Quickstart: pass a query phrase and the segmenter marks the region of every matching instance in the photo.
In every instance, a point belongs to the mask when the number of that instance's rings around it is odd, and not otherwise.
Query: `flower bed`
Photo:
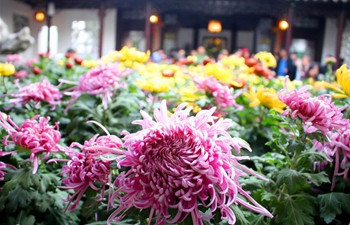
[[[45,54],[39,54],[37,58],[24,61],[17,56],[7,56],[8,62],[0,64],[0,92],[1,96],[0,131],[1,144],[0,159],[0,205],[1,223],[26,225],[37,224],[273,224],[293,225],[314,224],[346,224],[350,215],[349,169],[350,165],[349,116],[348,104],[350,71],[344,65],[336,73],[337,82],[291,81],[287,78],[275,78],[270,68],[277,64],[271,53],[261,52],[249,60],[233,56],[224,58],[221,65],[208,60],[198,62],[191,56],[175,65],[149,63],[149,54],[126,48],[120,51],[114,51],[96,61],[70,57],[56,62]]]

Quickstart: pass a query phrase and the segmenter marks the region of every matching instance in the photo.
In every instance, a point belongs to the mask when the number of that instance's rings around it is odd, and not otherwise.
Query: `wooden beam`
[[[104,5],[102,4],[100,4],[99,11],[98,10],[99,20],[99,25],[100,23],[99,32],[99,58],[103,57],[102,56],[103,41],[104,25],[104,18],[106,14]]]
[[[152,6],[150,2],[147,2],[146,5],[146,11],[145,26],[145,30],[146,46],[146,50],[151,50],[152,37],[151,36],[151,24],[149,20],[150,15],[151,17],[152,11]]]
[[[286,32],[285,49],[289,56],[290,51],[290,47],[292,42],[292,34],[293,28],[294,12],[294,5],[292,4],[289,8],[288,12],[288,16],[287,21],[289,23],[289,27]]]
[[[340,66],[340,56],[342,40],[343,33],[346,21],[346,14],[344,8],[339,15],[338,22],[337,38],[336,41],[336,49],[335,56],[337,60],[336,64],[336,68],[339,68]]]

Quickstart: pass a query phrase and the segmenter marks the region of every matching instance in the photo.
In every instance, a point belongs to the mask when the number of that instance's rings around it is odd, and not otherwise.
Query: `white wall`
[[[237,36],[236,45],[238,48],[242,48],[243,47],[248,48],[251,53],[254,47],[254,31],[237,31]]]
[[[185,45],[190,45],[191,48],[195,48],[198,46],[193,46],[193,40],[194,30],[191,28],[179,28],[177,35],[177,47],[180,48],[184,48],[187,46]]]
[[[206,37],[215,37],[226,38],[227,44],[227,49],[231,50],[231,31],[229,30],[222,30],[222,32],[218,34],[215,34],[211,33],[206,29],[200,29],[199,32],[199,36],[198,43],[199,45],[203,45],[203,38]],[[196,45],[195,47],[197,47]]]
[[[56,10],[55,15],[52,20],[52,25],[58,26],[58,52],[63,53],[70,47],[75,47],[71,46],[71,42],[72,22],[76,20],[95,21],[99,21],[98,13],[98,9],[65,9],[63,10]],[[106,15],[104,19],[104,27],[103,42],[102,53],[103,55],[107,54],[111,50],[115,50],[116,38],[116,9],[106,9]]]
[[[322,63],[324,63],[324,60],[327,54],[330,54],[335,55],[336,46],[337,32],[337,18],[327,18],[326,21],[326,25],[323,44],[322,55],[322,59],[321,57]]]
[[[24,52],[20,54],[25,58],[31,58],[35,56],[37,52],[37,37],[39,32],[42,25],[42,23],[39,23],[34,20],[34,14],[35,12],[30,6],[23,3],[12,0],[1,0],[0,3],[0,16],[2,19],[7,25],[10,33],[14,32],[13,15],[17,14],[25,16],[29,19],[29,25],[31,32],[31,36],[33,36],[36,41],[34,45],[33,45]]]

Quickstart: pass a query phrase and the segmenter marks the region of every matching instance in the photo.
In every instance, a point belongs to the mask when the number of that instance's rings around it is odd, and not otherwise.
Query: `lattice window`
[[[97,21],[73,21],[72,23],[72,27],[71,42],[72,46],[71,47],[76,50],[77,54],[84,57],[88,57],[97,58],[98,56],[98,36],[99,26]]]

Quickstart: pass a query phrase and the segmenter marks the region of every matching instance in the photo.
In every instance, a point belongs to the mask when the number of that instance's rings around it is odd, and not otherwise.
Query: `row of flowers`
[[[324,156],[312,162],[316,168],[304,168],[297,172],[309,177],[305,182],[318,186],[328,181],[327,174],[332,178],[330,190],[336,190],[340,177],[348,178],[350,147],[346,106],[350,91],[349,86],[350,72],[344,64],[336,73],[337,82],[332,83],[308,81],[304,83],[290,81],[286,78],[275,78],[270,68],[277,65],[271,53],[261,52],[251,59],[245,59],[234,56],[224,58],[221,65],[211,62],[196,63],[191,56],[175,65],[149,63],[149,54],[132,49],[124,48],[120,51],[114,51],[97,61],[85,60],[72,56],[57,62],[44,53],[29,63],[23,64],[18,56],[7,56],[8,63],[0,64],[2,100],[3,111],[0,115],[0,125],[2,129],[3,147],[0,153],[0,179],[3,183],[2,198],[11,198],[18,193],[8,188],[20,181],[12,177],[30,171],[29,179],[35,179],[36,175],[51,174],[61,178],[63,186],[47,183],[55,194],[66,190],[65,209],[86,211],[89,196],[108,212],[108,224],[121,220],[132,223],[167,224],[207,224],[208,220],[215,224],[224,220],[229,224],[242,223],[241,213],[246,209],[270,218],[266,223],[287,224],[278,212],[278,206],[271,206],[258,199],[254,199],[256,189],[244,189],[247,179],[259,178],[253,182],[271,182],[274,177],[255,166],[251,166],[246,152],[240,149],[254,151],[250,155],[262,159],[275,148],[265,149],[262,156],[254,152],[259,146],[257,139],[267,142],[279,141],[275,137],[286,135],[280,143],[290,140],[280,148],[288,148],[295,142],[308,152],[307,142],[312,149]],[[304,156],[300,153],[284,151],[285,157],[295,157],[289,160],[291,170],[305,161],[293,160]],[[107,219],[97,205],[93,217],[81,223]],[[28,217],[36,213],[36,208],[25,209],[25,203],[18,202],[18,209],[24,211]],[[133,208],[147,213],[147,217],[135,216],[132,212]],[[287,180],[281,187],[279,194],[285,197]],[[332,167],[334,173],[318,173]],[[346,98],[335,102],[331,95]],[[301,193],[307,193],[305,186]],[[104,135],[96,134],[102,131]],[[283,120],[288,122],[279,124]]]

